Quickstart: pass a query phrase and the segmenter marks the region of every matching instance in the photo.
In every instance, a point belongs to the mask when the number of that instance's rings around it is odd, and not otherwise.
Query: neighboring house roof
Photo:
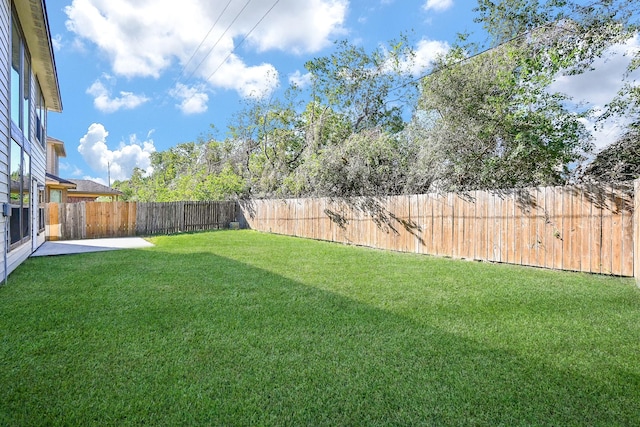
[[[62,112],[62,104],[58,79],[46,8],[44,0],[23,0],[12,2],[15,6],[27,43],[31,56],[31,66],[34,73],[38,77],[46,103],[48,109],[55,112]]]
[[[68,191],[68,194],[71,196],[86,195],[107,196],[113,196],[122,195],[122,192],[90,180],[81,180],[71,179],[70,182],[76,184],[76,188]]]
[[[74,189],[78,186],[76,184],[68,180],[61,178],[49,173],[46,173],[46,185],[52,185],[65,187],[70,189]]]
[[[51,144],[53,147],[58,157],[66,157],[66,152],[64,144],[64,142],[58,139],[54,138],[50,136],[47,136],[47,144]]]

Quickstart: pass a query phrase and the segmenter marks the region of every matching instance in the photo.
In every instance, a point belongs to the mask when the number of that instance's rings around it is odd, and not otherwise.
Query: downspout
[[[6,285],[8,280],[8,273],[7,256],[7,252],[9,241],[9,236],[7,224],[7,220],[6,217],[4,222],[5,228],[5,245],[3,253],[4,259],[4,275],[3,284]]]
[[[7,254],[10,246],[10,237],[9,233],[10,219],[12,211],[11,205],[9,201],[1,204],[2,208],[0,214],[2,216],[4,225],[4,242],[3,255],[4,267],[3,284],[7,285],[8,277],[8,258]]]

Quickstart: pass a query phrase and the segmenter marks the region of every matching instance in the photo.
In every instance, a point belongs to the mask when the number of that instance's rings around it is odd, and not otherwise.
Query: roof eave
[[[53,148],[58,156],[59,157],[66,157],[66,151],[65,147],[64,142],[58,139],[48,136],[47,139],[47,144],[50,144]]]
[[[72,197],[84,197],[88,198],[93,197],[91,198],[104,197],[117,197],[122,195],[122,193],[110,193],[88,192],[79,192],[76,190],[69,190],[68,195]]]
[[[45,178],[45,184],[48,186],[58,186],[66,188],[73,189],[77,188],[76,184],[72,182],[59,177],[53,174],[47,172]]]
[[[57,72],[46,7],[44,0],[27,0],[14,3],[21,25],[25,34],[26,42],[30,52],[32,61],[31,66],[40,83],[45,101],[48,110],[55,112],[62,112],[62,106],[61,95]]]

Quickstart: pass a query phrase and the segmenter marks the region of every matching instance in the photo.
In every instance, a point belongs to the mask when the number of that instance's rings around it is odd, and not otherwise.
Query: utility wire
[[[224,59],[208,77],[205,81],[209,81],[229,58],[237,48],[241,46],[250,35],[258,26],[270,13],[281,0],[276,0],[273,5],[269,8],[257,22],[243,38],[237,46],[234,46]],[[230,28],[233,23],[237,20],[240,15],[246,8],[251,1],[252,0],[248,0],[247,2],[231,23],[209,51],[205,57],[188,77],[187,80],[190,79],[204,61],[216,46],[222,38]],[[197,95],[194,93],[183,101],[185,102],[192,99]]]
[[[533,32],[557,23],[554,21],[544,25],[528,30],[496,45],[492,46],[449,64],[446,64],[434,70],[433,69],[398,86],[392,89],[391,92],[405,87],[411,84],[416,83],[428,77],[471,60],[476,57],[492,51],[529,35]]]
[[[275,7],[279,2],[281,0],[276,0],[272,6],[268,9],[258,21],[251,29],[242,39],[238,44],[238,45],[233,48],[224,59],[212,73],[207,77],[206,81],[208,82],[231,56],[235,50],[241,46],[250,35],[258,26],[270,13]]]
[[[207,53],[198,64],[185,80],[187,81],[191,78],[213,51],[226,34],[251,2],[253,0],[248,0],[240,11],[236,15],[232,21],[227,27]]]
[[[175,80],[174,83],[176,83],[184,74],[187,68],[207,39],[221,18],[222,17],[233,0],[229,0],[228,2],[209,30],[202,40],[198,46],[194,51],[186,63],[182,68],[181,72]]]
[[[509,39],[499,43],[495,46],[491,46],[468,57],[463,58],[453,63],[445,65],[437,69],[429,71],[391,90],[400,89],[410,84],[412,84],[452,67],[456,66],[488,52],[492,51],[517,40],[528,36],[534,32],[557,24],[562,21],[572,18],[581,13],[578,11],[574,11],[574,12],[542,25],[535,27],[516,35]],[[580,8],[579,10],[589,9],[602,3],[602,0],[596,0]],[[565,28],[564,31],[569,32],[575,32]]]

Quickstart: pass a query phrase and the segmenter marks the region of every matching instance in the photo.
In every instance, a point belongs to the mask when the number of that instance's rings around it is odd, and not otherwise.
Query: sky
[[[487,40],[482,28],[473,22],[472,0],[179,0],[57,0],[46,2],[63,104],[63,113],[48,113],[48,134],[65,142],[66,158],[60,159],[60,176],[69,179],[91,179],[104,184],[129,178],[135,166],[149,171],[151,153],[164,151],[180,143],[195,141],[210,134],[223,139],[227,125],[248,100],[266,96],[277,96],[292,82],[303,86],[308,79],[304,65],[307,60],[332,54],[335,41],[346,39],[370,52],[405,33],[413,43],[422,66],[413,70],[416,76],[426,74],[430,60],[450,48],[458,33],[469,32],[481,43]],[[614,49],[615,54],[597,64],[596,71],[576,78],[559,78],[554,87],[597,109],[605,104],[618,89],[629,54],[640,48],[640,40],[636,38]],[[594,134],[599,149],[616,139],[625,123],[610,122]]]

